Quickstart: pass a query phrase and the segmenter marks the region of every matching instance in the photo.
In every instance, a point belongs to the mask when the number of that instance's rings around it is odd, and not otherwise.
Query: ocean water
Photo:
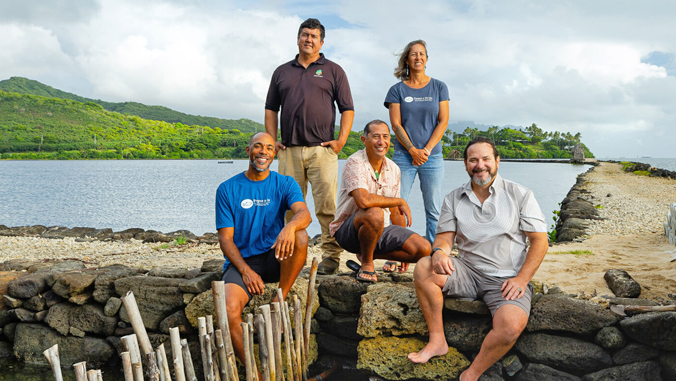
[[[600,159],[602,160],[606,160],[627,161],[645,163],[649,164],[654,167],[668,170],[672,171],[676,171],[676,158],[617,158],[607,159]]]
[[[247,168],[248,162],[240,159],[228,164],[212,160],[139,160],[135,161],[94,160],[90,161],[0,161],[0,224],[8,226],[39,225],[52,226],[110,228],[116,231],[135,227],[166,232],[185,229],[199,235],[208,232],[215,232],[214,209],[215,191],[220,183]],[[588,170],[589,166],[553,163],[503,162],[498,170],[504,178],[515,181],[533,190],[534,194],[547,218],[548,225],[552,224],[553,212],[574,183],[577,175]],[[461,161],[446,161],[443,192],[445,194],[467,182],[469,178]],[[425,235],[424,210],[419,184],[416,179],[408,201],[412,211],[412,230]],[[314,216],[308,231],[311,237],[321,232]],[[308,205],[312,214],[314,210],[310,189],[308,189]],[[338,167],[341,172],[346,161],[341,160]],[[271,169],[277,170],[277,163],[273,162]]]

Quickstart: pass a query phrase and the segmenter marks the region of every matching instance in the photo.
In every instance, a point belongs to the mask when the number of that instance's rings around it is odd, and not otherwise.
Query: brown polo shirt
[[[347,77],[341,67],[328,59],[321,53],[319,59],[305,68],[298,62],[298,57],[278,67],[273,74],[267,96],[265,108],[272,111],[279,112],[281,106],[280,124],[282,143],[286,146],[317,146],[323,142],[334,140],[336,113],[334,102],[338,105],[340,113],[354,109],[351,93]]]

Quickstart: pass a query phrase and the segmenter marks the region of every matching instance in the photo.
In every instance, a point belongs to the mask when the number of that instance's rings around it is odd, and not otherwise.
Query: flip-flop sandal
[[[386,261],[384,265],[383,266],[383,272],[387,273],[391,273],[398,269],[399,267],[398,263],[395,261]],[[391,268],[390,270],[386,270],[385,268],[387,267]]]
[[[366,278],[360,277],[361,274],[365,274],[371,277],[375,277],[377,272],[373,271],[368,271],[360,269],[357,273],[356,276],[357,281],[365,283],[376,283],[376,279]]]
[[[351,270],[355,272],[357,272],[361,269],[361,265],[356,262],[353,260],[347,260],[346,262],[346,266]]]

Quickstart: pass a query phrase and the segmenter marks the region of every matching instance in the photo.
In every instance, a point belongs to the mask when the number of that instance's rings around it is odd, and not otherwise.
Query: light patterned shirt
[[[459,255],[484,274],[492,276],[507,277],[516,276],[524,263],[527,251],[526,232],[546,232],[547,228],[544,216],[531,190],[511,181],[505,180],[498,173],[490,189],[490,195],[482,204],[472,190],[471,181],[449,193],[444,199],[437,228],[437,234],[444,232],[455,232]]]
[[[391,159],[384,158],[380,173],[378,178],[376,178],[375,171],[369,161],[365,150],[363,149],[356,152],[348,158],[342,173],[342,177],[341,184],[338,196],[338,203],[336,213],[336,218],[329,226],[332,237],[343,223],[353,214],[360,210],[350,193],[357,189],[366,189],[369,194],[375,194],[387,197],[400,197],[400,169]],[[384,226],[387,227],[390,223],[390,213],[389,208],[383,208],[384,214]]]

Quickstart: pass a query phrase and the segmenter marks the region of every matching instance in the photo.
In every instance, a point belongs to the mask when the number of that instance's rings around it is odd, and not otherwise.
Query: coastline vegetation
[[[0,159],[194,159],[246,159],[245,148],[252,133],[265,130],[263,125],[247,119],[231,120],[190,116],[164,107],[125,102],[126,106],[84,98],[43,85],[36,81],[13,77],[9,80],[0,81]],[[469,140],[477,136],[486,136],[493,139],[502,158],[572,158],[570,149],[579,142],[584,149],[586,158],[594,156],[581,142],[581,134],[542,131],[535,123],[524,129],[493,126],[484,131],[468,127],[462,132],[447,130],[442,139],[444,157],[459,158]],[[351,132],[338,158],[346,158],[363,147],[360,138],[361,132]],[[388,157],[394,154],[391,147]],[[25,94],[31,91],[39,95]]]

